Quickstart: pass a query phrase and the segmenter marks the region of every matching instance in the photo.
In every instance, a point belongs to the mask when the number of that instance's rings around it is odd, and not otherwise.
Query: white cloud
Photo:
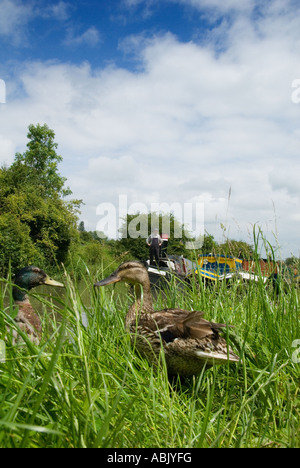
[[[60,1],[56,4],[52,4],[54,5],[49,6],[50,14],[51,15],[58,20],[63,21],[67,20],[69,17],[70,13],[71,4],[63,1]]]
[[[245,0],[241,1],[233,0],[225,0],[227,1],[221,0],[172,0],[172,1],[184,4],[198,9],[202,11],[205,9],[213,10],[217,10],[221,13],[236,11],[248,12],[252,10],[256,2],[255,0]]]
[[[40,4],[34,0],[23,2],[20,0],[0,0],[0,36],[11,43],[10,44],[17,47],[30,45],[30,38],[31,34],[29,25],[37,19],[49,19],[59,21],[65,21],[69,18],[72,5],[69,3],[62,1],[55,3],[40,6]],[[85,32],[83,39],[84,40],[94,43],[96,39],[96,31],[92,29]]]
[[[300,186],[299,181],[300,167],[300,163],[299,158],[295,159],[291,159],[288,165],[282,163],[272,171],[270,172],[269,177],[269,181],[274,191],[284,192],[284,194],[289,195],[291,199],[300,199]]]
[[[138,5],[142,3],[148,3],[149,0],[128,0],[123,0],[124,5],[130,7],[132,7]],[[150,0],[150,1],[154,1],[152,0]]]
[[[25,37],[25,29],[32,16],[33,12],[33,8],[31,3],[27,3],[25,6],[23,2],[17,0],[0,0],[0,37],[12,40],[14,44],[20,44]]]
[[[205,202],[206,229],[219,237],[221,223],[226,224],[230,235],[247,239],[255,222],[261,224],[271,238],[276,231],[288,256],[292,250],[298,254],[300,192],[297,188],[297,182],[300,135],[299,126],[300,105],[292,104],[291,97],[293,79],[300,77],[298,61],[299,20],[295,17],[290,29],[291,11],[276,17],[273,9],[271,17],[264,16],[254,23],[244,17],[239,17],[221,32],[227,47],[217,54],[210,44],[182,43],[169,34],[146,41],[141,37],[134,41],[135,51],[142,67],[136,73],[110,66],[101,70],[93,70],[87,63],[80,66],[52,63],[30,63],[21,73],[20,77],[26,96],[9,102],[0,111],[0,136],[4,144],[0,146],[0,160],[10,159],[13,148],[25,147],[26,128],[30,123],[45,122],[55,131],[60,153],[64,157],[63,170],[76,197],[84,199],[83,216],[88,228],[94,230],[97,224],[96,207],[101,201],[117,203],[119,194],[128,194],[128,203],[141,202],[150,207],[152,201],[170,203],[200,200]],[[229,203],[228,194],[230,186],[232,191]]]
[[[77,46],[84,45],[93,46],[97,45],[100,41],[101,37],[99,32],[96,27],[92,26],[86,30],[86,31],[81,34],[78,35],[74,34],[73,30],[69,30],[67,34],[67,36],[64,42],[64,44],[68,45],[69,46]]]

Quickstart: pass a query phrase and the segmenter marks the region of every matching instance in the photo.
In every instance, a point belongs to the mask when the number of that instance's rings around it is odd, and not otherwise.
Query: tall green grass
[[[0,447],[112,447],[116,448],[171,447],[300,447],[300,363],[292,361],[293,341],[300,338],[299,313],[299,293],[292,285],[286,293],[274,298],[273,292],[260,283],[242,287],[235,284],[229,289],[222,285],[217,288],[204,288],[195,282],[188,288],[175,282],[167,292],[155,295],[155,309],[174,306],[194,310],[204,310],[207,319],[234,325],[226,334],[233,349],[241,356],[241,362],[205,370],[201,375],[183,380],[177,379],[169,381],[165,367],[157,370],[133,352],[124,325],[124,318],[131,299],[129,293],[122,285],[94,290],[94,279],[87,269],[82,283],[78,284],[66,274],[62,279],[66,287],[63,299],[39,294],[37,289],[31,296],[32,301],[39,304],[43,317],[45,331],[42,344],[38,347],[25,340],[22,346],[14,345],[4,325],[11,325],[15,312],[11,296],[11,280],[3,281],[0,296],[0,339],[6,340],[6,363],[0,363]],[[99,272],[98,279],[104,274]]]

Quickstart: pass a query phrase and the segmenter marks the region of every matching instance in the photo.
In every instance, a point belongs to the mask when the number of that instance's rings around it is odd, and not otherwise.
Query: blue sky
[[[122,0],[99,1],[95,0],[68,2],[63,1],[51,2],[43,0],[33,1],[2,0],[0,4],[7,19],[13,25],[2,26],[2,42],[4,46],[1,51],[1,63],[11,60],[58,60],[80,64],[83,61],[88,61],[95,67],[103,67],[113,62],[119,66],[134,69],[136,65],[131,52],[126,50],[126,43],[131,36],[141,36],[145,39],[171,32],[183,41],[199,40],[223,18],[206,15],[211,10],[203,11],[190,7],[188,3],[169,0],[152,0],[148,1]]]
[[[146,207],[150,209],[152,203],[187,203],[205,207],[205,229],[221,241],[225,233],[231,237],[251,242],[253,224],[259,224],[274,247],[280,246],[278,256],[299,255],[300,212],[299,208],[300,192],[300,103],[292,97],[300,77],[300,4],[293,0],[133,0],[87,1],[0,0],[0,78],[6,83],[6,103],[0,103],[0,164],[10,164],[16,152],[25,150],[27,128],[30,123],[46,123],[55,131],[58,150],[64,159],[61,169],[76,198],[83,198],[82,217],[88,229],[95,230],[99,221],[99,203],[113,204],[118,212],[119,195],[126,195],[131,212]]]

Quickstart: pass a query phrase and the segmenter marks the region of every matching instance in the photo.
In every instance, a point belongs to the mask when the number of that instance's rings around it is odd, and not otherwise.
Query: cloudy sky
[[[0,141],[0,164],[11,164],[16,152],[25,150],[28,124],[45,123],[55,131],[59,154],[65,159],[59,169],[67,179],[74,197],[83,199],[82,217],[88,230],[95,230],[103,218],[103,207],[114,206],[118,215],[120,194],[129,211],[151,210],[152,203],[180,204],[196,208],[204,207],[205,230],[221,242],[225,226],[228,237],[251,242],[253,224],[260,226],[273,246],[281,246],[277,256],[300,255],[300,208],[300,5],[298,0],[90,0],[82,1],[0,0]],[[4,82],[6,86],[4,104]]]

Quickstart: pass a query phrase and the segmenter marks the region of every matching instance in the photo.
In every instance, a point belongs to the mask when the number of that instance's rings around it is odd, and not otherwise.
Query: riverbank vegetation
[[[131,299],[130,292],[119,285],[95,291],[93,285],[94,279],[86,268],[86,274],[79,284],[66,273],[61,279],[65,285],[64,294],[60,298],[41,294],[36,290],[31,296],[43,316],[44,337],[41,345],[37,347],[27,341],[21,346],[14,346],[9,334],[4,338],[3,326],[10,323],[15,311],[11,298],[11,282],[4,283],[0,294],[2,339],[6,340],[6,361],[0,363],[0,447],[134,447],[190,448],[203,447],[300,447],[299,419],[300,415],[300,356],[299,295],[294,287],[276,299],[262,283],[252,285],[245,291],[235,286],[229,290],[224,287],[212,290],[199,288],[196,283],[189,287],[172,285],[164,294],[156,294],[154,308],[172,307],[205,310],[207,319],[235,325],[228,333],[227,339],[241,359],[240,363],[205,370],[201,375],[183,380],[169,380],[164,366],[157,370],[133,351],[124,328],[124,318]],[[97,271],[97,279],[107,275],[111,268]]]
[[[108,447],[125,448],[160,447],[164,448],[221,447],[300,447],[300,360],[299,289],[292,283],[277,295],[261,281],[241,287],[237,282],[228,289],[224,283],[214,288],[205,288],[196,275],[189,285],[171,282],[163,291],[155,294],[154,309],[173,307],[205,311],[205,319],[234,325],[225,336],[241,359],[239,363],[205,370],[201,375],[183,380],[169,380],[164,365],[158,371],[134,352],[124,328],[124,317],[132,300],[131,291],[120,284],[96,291],[92,284],[115,269],[125,259],[145,259],[148,255],[145,239],[131,239],[124,231],[133,219],[130,215],[125,219],[121,239],[113,240],[86,230],[79,211],[82,201],[73,199],[64,179],[59,172],[60,157],[57,152],[54,133],[46,125],[29,126],[27,151],[17,154],[12,166],[0,168],[0,342],[6,349],[5,358],[0,353],[0,447]],[[37,264],[66,285],[60,294],[38,289],[30,291],[30,299],[43,320],[44,335],[40,346],[36,346],[24,337],[24,344],[16,346],[7,328],[12,326],[16,311],[12,298],[13,272],[27,264]],[[226,239],[222,245],[217,244],[212,236],[206,232],[201,252],[240,256],[258,261],[260,254],[258,238],[254,236],[252,244]],[[185,244],[171,235],[177,220],[170,216],[171,234],[168,253],[196,256],[194,252],[183,250]],[[160,230],[163,220],[160,215],[156,221]],[[297,259],[289,259],[290,266],[296,266]],[[271,258],[275,254],[270,245]]]

